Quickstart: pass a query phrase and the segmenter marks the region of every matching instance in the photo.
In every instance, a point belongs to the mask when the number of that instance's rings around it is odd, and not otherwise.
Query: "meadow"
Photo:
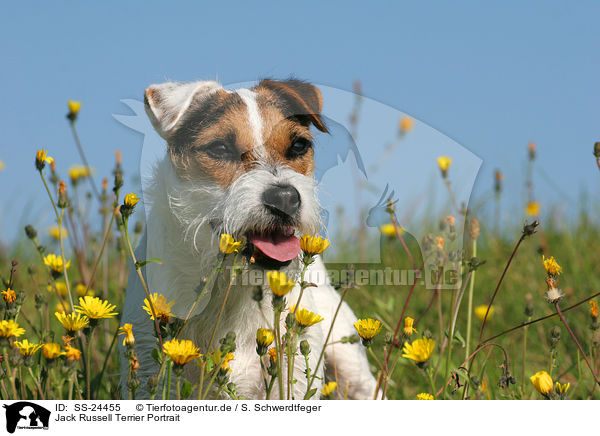
[[[380,387],[390,399],[600,399],[600,327],[597,303],[600,292],[600,277],[595,273],[600,260],[600,226],[584,211],[568,224],[552,218],[535,200],[530,170],[523,181],[529,193],[521,225],[506,226],[499,232],[495,216],[477,216],[477,211],[457,205],[452,215],[432,218],[432,233],[419,242],[399,226],[394,203],[387,204],[389,223],[382,226],[380,240],[361,240],[361,229],[346,229],[346,239],[335,249],[358,250],[358,245],[378,246],[381,242],[382,267],[419,271],[430,265],[445,266],[449,261],[459,265],[460,285],[455,289],[431,289],[416,281],[399,286],[340,282],[335,285],[360,318],[354,335],[342,341],[363,342]],[[49,228],[35,228],[23,222],[23,233],[13,244],[0,246],[0,274],[2,297],[0,399],[115,399],[121,396],[119,355],[116,341],[124,343],[129,366],[127,398],[136,398],[142,391],[157,399],[222,397],[240,399],[228,377],[230,360],[235,358],[235,337],[214,338],[214,346],[204,351],[179,336],[187,320],[177,319],[170,314],[170,301],[146,286],[145,312],[154,320],[157,343],[154,355],[161,371],[146,382],[137,376],[140,366],[135,349],[135,331],[120,322],[129,269],[135,268],[141,277],[144,266],[161,259],[135,259],[133,248],[144,229],[142,208],[137,206],[141,193],[122,192],[124,174],[128,173],[117,151],[114,169],[97,187],[75,128],[81,104],[69,101],[68,122],[84,165],[52,160],[52,149],[37,151],[30,168],[22,168],[27,177],[37,177],[57,223]],[[279,391],[281,398],[288,396],[295,377],[306,377],[310,386],[303,398],[313,398],[314,373],[284,375],[282,362],[306,358],[311,351],[302,340],[303,332],[322,320],[320,316],[301,308],[300,301],[286,301],[286,293],[296,284],[292,278],[274,272],[268,274],[269,292],[261,296],[263,303],[274,305],[276,321],[257,332],[257,355],[263,371],[266,395]],[[312,234],[302,237],[303,266],[309,266],[314,256],[328,249],[329,242]],[[228,257],[239,266],[245,261],[237,255],[244,243],[229,235],[220,235],[221,263]],[[452,158],[443,155],[431,164],[438,167],[451,199]],[[345,398],[345,387],[330,379],[320,395],[326,398]],[[199,365],[201,380],[193,384],[181,378],[184,365]],[[459,226],[464,226],[464,252],[456,253],[448,248]],[[529,144],[524,150],[529,168],[535,165],[536,144]],[[493,182],[496,202],[502,195],[502,174],[497,173]],[[399,125],[400,134],[410,134],[411,119],[402,119]],[[600,144],[589,157],[600,161]],[[296,280],[304,291],[311,286],[301,279]],[[226,274],[216,264],[213,274]],[[277,328],[280,319],[286,328]],[[330,268],[357,267],[337,265]]]

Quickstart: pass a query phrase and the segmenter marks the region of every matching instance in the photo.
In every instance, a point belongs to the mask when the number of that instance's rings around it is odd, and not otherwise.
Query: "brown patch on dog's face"
[[[301,82],[293,81],[285,82],[263,81],[252,90],[255,94],[262,125],[262,144],[256,144],[256,126],[251,124],[246,103],[237,93],[219,90],[191,106],[168,137],[169,153],[178,176],[189,181],[202,177],[212,179],[221,187],[228,187],[243,173],[255,167],[259,163],[274,166],[286,166],[299,173],[310,176],[314,169],[314,155],[310,125],[313,124],[322,131],[326,129],[320,118],[321,94],[314,86]]]

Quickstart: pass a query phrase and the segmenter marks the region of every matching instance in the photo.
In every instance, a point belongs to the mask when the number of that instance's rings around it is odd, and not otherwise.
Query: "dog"
[[[167,154],[153,169],[149,187],[144,194],[147,227],[136,250],[138,259],[161,258],[162,264],[149,263],[143,269],[151,293],[158,292],[174,303],[171,311],[178,318],[191,317],[180,337],[191,340],[205,353],[228,286],[228,274],[220,274],[210,282],[210,272],[219,258],[219,236],[226,233],[247,241],[242,268],[264,277],[269,270],[280,270],[298,281],[302,269],[299,236],[319,232],[321,215],[314,172],[313,128],[328,133],[321,114],[323,104],[321,92],[314,85],[298,80],[263,80],[250,89],[225,90],[218,82],[166,83],[150,86],[145,92],[145,109],[154,127],[167,144]],[[305,330],[303,337],[310,343],[309,366],[317,375],[312,386],[318,392],[311,398],[318,399],[325,379],[337,380],[340,392],[351,399],[373,399],[377,384],[370,370],[364,347],[359,343],[339,343],[342,337],[355,335],[356,316],[346,302],[342,303],[327,346],[324,362],[315,368],[341,297],[330,284],[323,260],[318,256],[306,271],[305,281],[316,285],[305,290],[300,306],[321,315],[325,320]],[[234,283],[214,337],[223,338],[229,331],[236,334],[236,347],[229,377],[241,399],[265,399],[265,388],[256,346],[257,328],[273,328],[273,312],[269,287],[263,279],[261,305],[253,299],[254,286]],[[145,293],[136,272],[131,271],[122,321],[133,324],[141,383],[137,396],[147,395],[145,385],[148,377],[157,373],[158,366],[150,354],[156,346],[153,323],[142,309]],[[303,398],[307,388],[304,358],[295,358],[294,374],[297,381],[293,386],[294,399]],[[196,364],[188,363],[182,376],[194,385],[198,382],[199,370]],[[300,289],[298,284],[286,297],[289,306],[297,301]],[[127,382],[127,359],[123,357],[121,383],[125,393]],[[195,306],[201,288],[208,290]],[[224,271],[234,256],[227,256]],[[279,398],[275,388],[270,398]],[[282,316],[283,332],[287,309]],[[218,347],[216,338],[212,348]]]

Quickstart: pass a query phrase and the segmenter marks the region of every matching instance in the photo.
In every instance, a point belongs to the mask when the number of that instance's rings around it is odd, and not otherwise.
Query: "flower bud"
[[[310,346],[307,340],[302,340],[300,343],[300,350],[302,355],[306,357],[310,352]]]

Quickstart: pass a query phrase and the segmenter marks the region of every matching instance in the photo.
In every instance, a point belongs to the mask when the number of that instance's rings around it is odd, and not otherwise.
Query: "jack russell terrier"
[[[153,126],[167,143],[167,154],[155,167],[144,199],[147,210],[145,234],[136,250],[140,260],[158,256],[164,264],[148,264],[144,269],[151,293],[157,292],[175,302],[171,313],[184,320],[219,257],[219,234],[226,233],[247,241],[245,270],[265,275],[268,270],[280,270],[298,281],[301,268],[299,236],[319,231],[321,211],[316,194],[312,126],[322,132],[328,132],[321,116],[322,95],[314,85],[296,80],[281,81],[263,80],[253,88],[228,91],[214,81],[154,84],[145,91],[145,107]],[[264,279],[262,305],[253,300],[253,286],[236,283],[232,286],[215,338],[223,338],[229,331],[236,334],[235,358],[230,363],[230,377],[240,397],[247,399],[265,399],[265,392],[259,359],[255,349],[257,328],[273,328],[273,310],[270,303],[270,290]],[[318,389],[313,399],[318,398],[325,377],[337,380],[339,389],[352,399],[372,399],[377,383],[371,373],[364,348],[360,343],[339,343],[342,337],[356,334],[353,324],[357,317],[344,301],[334,325],[324,361],[317,370],[314,387]],[[307,270],[305,280],[316,285],[305,290],[301,306],[322,316],[325,320],[307,329],[303,336],[310,343],[309,366],[314,371],[340,297],[331,284],[321,258],[317,257]],[[144,395],[146,378],[157,373],[158,366],[150,354],[156,346],[153,323],[142,308],[145,294],[137,275],[131,271],[122,321],[133,324],[142,383],[137,393]],[[205,353],[228,283],[228,277],[219,277],[206,287],[210,290],[197,306],[181,337],[192,341]],[[295,360],[294,398],[303,398],[307,387],[304,358]],[[199,376],[199,368],[191,363],[185,366],[184,378],[195,384]],[[287,295],[288,304],[296,302],[300,289],[298,285]],[[126,389],[127,359],[122,358],[122,387]],[[279,397],[274,388],[272,398]]]

